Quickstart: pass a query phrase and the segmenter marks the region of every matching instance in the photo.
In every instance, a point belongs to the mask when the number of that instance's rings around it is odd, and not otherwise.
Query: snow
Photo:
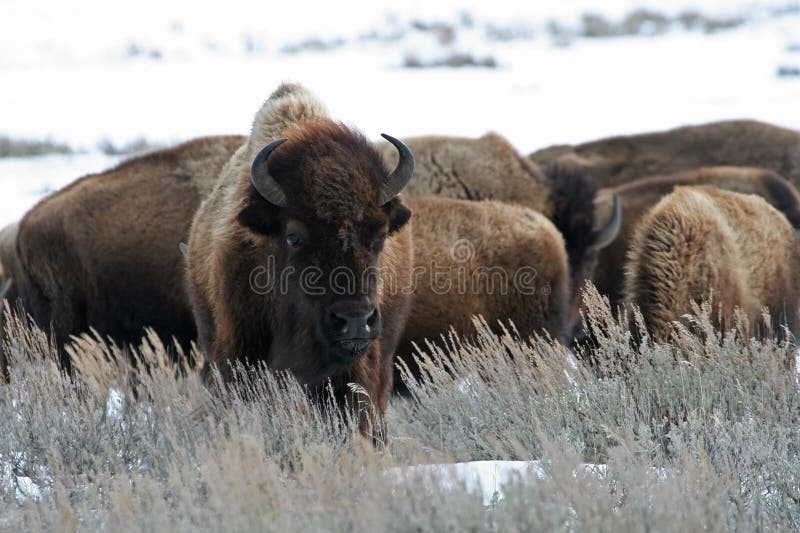
[[[16,490],[16,500],[21,503],[29,499],[35,501],[40,501],[42,496],[41,490],[39,487],[31,478],[23,476],[15,476]]]
[[[131,45],[135,44],[145,50],[158,49],[168,58],[191,59],[209,54],[244,55],[247,51],[274,50],[285,44],[311,37],[329,38],[358,36],[390,22],[414,19],[427,20],[451,20],[465,12],[474,18],[498,23],[525,22],[538,27],[550,19],[573,23],[583,13],[600,13],[610,17],[621,17],[638,7],[653,8],[672,15],[688,8],[727,14],[764,11],[757,2],[738,0],[706,0],[700,4],[686,0],[563,0],[556,2],[520,2],[516,0],[440,0],[436,2],[375,0],[345,0],[338,2],[318,2],[309,0],[275,3],[269,2],[255,3],[244,0],[229,0],[224,3],[199,3],[188,0],[141,0],[137,2],[104,2],[100,0],[75,0],[67,3],[44,0],[1,0],[0,5],[0,65],[25,69],[35,65],[74,65],[89,62],[113,62],[125,57]],[[779,6],[783,2],[768,2]]]
[[[112,387],[109,391],[109,395],[106,404],[106,417],[117,422],[122,426],[125,427],[124,418],[124,414],[126,399],[124,393],[118,389]]]
[[[396,467],[387,471],[387,476],[397,480],[416,480],[421,479],[434,481],[434,486],[445,490],[450,489],[458,483],[463,484],[467,490],[480,492],[485,506],[503,498],[503,486],[515,478],[528,482],[547,479],[548,475],[541,461],[476,461],[450,464],[430,464],[405,467]],[[601,477],[606,475],[607,469],[605,465],[585,463],[577,466],[572,473],[576,476],[582,473]]]

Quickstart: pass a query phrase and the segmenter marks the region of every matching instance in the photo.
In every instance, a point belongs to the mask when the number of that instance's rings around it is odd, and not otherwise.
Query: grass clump
[[[800,529],[800,397],[793,363],[794,345],[780,340],[754,340],[714,329],[701,309],[691,327],[676,326],[670,343],[653,342],[643,331],[631,332],[626,319],[614,320],[606,302],[590,292],[586,317],[595,344],[576,354],[579,360],[594,357],[594,370],[573,362],[565,348],[546,338],[523,339],[511,326],[494,333],[480,321],[475,339],[450,337],[420,349],[421,380],[406,379],[411,397],[393,399],[388,417],[389,435],[385,448],[377,450],[358,435],[356,424],[326,402],[310,402],[301,387],[288,376],[274,375],[262,369],[239,369],[239,380],[218,396],[211,396],[188,366],[177,370],[154,335],[127,354],[99,338],[84,336],[71,346],[77,371],[74,380],[60,374],[45,335],[18,318],[6,319],[6,348],[12,361],[10,382],[0,388],[0,499],[4,508],[0,527],[12,529],[282,530],[431,531],[454,530],[702,530]],[[537,460],[544,476],[512,476],[489,504],[474,486],[443,471],[407,471],[409,465],[484,459]],[[600,465],[587,471],[586,461]],[[30,491],[28,477],[39,491]]]

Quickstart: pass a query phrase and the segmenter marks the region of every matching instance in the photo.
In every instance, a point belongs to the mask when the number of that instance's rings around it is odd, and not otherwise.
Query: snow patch
[[[471,462],[448,464],[432,464],[393,468],[387,471],[388,476],[396,480],[417,480],[421,478],[427,482],[432,482],[431,488],[450,489],[461,483],[470,491],[480,492],[485,506],[504,498],[502,487],[515,477],[526,481],[545,480],[548,476],[540,461],[476,461]],[[601,477],[606,476],[607,466],[600,464],[580,464],[572,473],[576,476],[583,473]]]

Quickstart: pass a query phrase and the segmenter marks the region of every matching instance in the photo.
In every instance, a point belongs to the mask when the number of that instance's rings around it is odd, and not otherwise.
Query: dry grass
[[[172,368],[160,343],[150,336],[126,359],[119,349],[92,337],[81,338],[73,348],[78,374],[73,382],[58,373],[44,334],[17,320],[5,320],[7,348],[13,362],[11,383],[0,390],[0,500],[0,530],[356,530],[438,531],[449,530],[685,530],[800,529],[800,398],[792,361],[795,347],[787,343],[741,339],[733,333],[720,335],[701,317],[693,330],[678,328],[670,345],[645,341],[634,351],[626,321],[615,321],[598,295],[590,294],[589,326],[595,332],[592,357],[601,363],[602,377],[569,363],[566,349],[545,339],[520,339],[512,329],[498,336],[485,329],[473,344],[453,338],[420,354],[426,377],[409,385],[413,397],[393,400],[388,420],[390,436],[385,450],[375,451],[334,408],[316,408],[293,380],[257,369],[242,370],[239,381],[219,398],[212,398],[192,373]],[[423,474],[387,476],[387,468],[411,464],[480,459],[539,459],[548,476],[542,480],[520,476],[506,485],[502,497],[485,507],[481,495],[464,483],[437,484]],[[42,489],[39,497],[23,497],[22,478],[29,477]],[[582,461],[603,462],[608,467],[596,475],[575,469]],[[124,392],[127,402],[108,402],[111,388]]]

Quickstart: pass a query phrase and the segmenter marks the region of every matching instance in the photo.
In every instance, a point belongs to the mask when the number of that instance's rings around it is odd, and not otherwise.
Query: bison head
[[[597,200],[597,183],[592,177],[575,167],[557,164],[546,168],[546,174],[551,184],[550,199],[553,206],[553,223],[563,235],[568,254],[572,289],[568,320],[571,340],[580,339],[584,334],[580,317],[583,290],[587,281],[593,280],[600,252],[614,241],[620,232],[622,220],[622,206],[617,192],[612,195],[612,203],[607,217],[598,217]]]
[[[397,260],[389,249],[393,235],[406,225],[412,212],[397,197],[412,177],[414,162],[411,152],[401,141],[383,134],[400,152],[400,161],[393,171],[387,171],[378,152],[363,135],[340,124],[325,120],[300,124],[285,132],[286,138],[275,140],[261,150],[252,163],[252,188],[248,202],[238,219],[253,231],[267,237],[268,244],[260,261],[272,261],[266,280],[274,297],[270,303],[280,323],[274,328],[269,358],[272,368],[306,369],[318,375],[352,364],[369,350],[382,335],[383,268]]]

